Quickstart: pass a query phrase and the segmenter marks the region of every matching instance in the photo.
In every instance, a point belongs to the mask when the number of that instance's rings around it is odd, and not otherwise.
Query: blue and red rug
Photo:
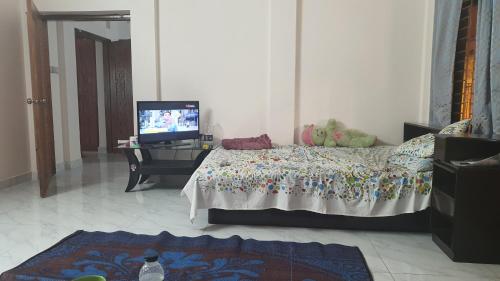
[[[358,248],[333,244],[325,245],[317,243],[297,243],[269,241],[244,240],[237,236],[226,239],[217,239],[210,236],[202,236],[193,238],[185,237],[176,237],[166,232],[156,236],[140,235],[124,232],[109,233],[77,231],[50,248],[0,276],[0,280],[67,280],[86,275],[103,275],[108,280],[137,280],[140,268],[143,264],[144,256],[158,255],[166,273],[165,280],[216,280],[221,281],[244,280],[291,280],[310,281],[314,280],[345,281],[373,281],[372,277],[362,254]]]

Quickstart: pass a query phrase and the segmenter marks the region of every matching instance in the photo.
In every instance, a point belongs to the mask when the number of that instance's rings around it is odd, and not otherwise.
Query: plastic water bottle
[[[142,267],[139,274],[139,281],[163,281],[164,279],[164,271],[161,265],[158,261],[158,256],[153,256],[149,257],[145,257],[145,263]]]

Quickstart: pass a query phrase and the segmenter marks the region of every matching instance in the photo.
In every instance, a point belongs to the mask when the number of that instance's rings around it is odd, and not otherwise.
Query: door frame
[[[49,62],[49,55],[48,48],[37,57],[31,48],[34,42],[38,43],[37,39],[33,30],[31,17],[35,11],[40,21],[46,26],[48,20],[71,21],[130,21],[130,10],[114,11],[82,12],[77,11],[73,12],[41,12],[37,9],[32,0],[26,0],[26,17],[27,21],[26,32],[28,41],[29,65],[31,72],[30,82],[32,86],[31,92],[27,92],[27,103],[36,106],[41,106],[36,103],[50,103],[50,119],[50,123],[53,122],[52,118],[53,110],[51,105],[52,101],[50,97],[52,93],[49,86],[49,98],[38,102],[39,92],[37,84],[33,88],[34,82],[44,86],[50,85],[50,75],[44,75],[39,72],[39,61]],[[44,198],[49,196],[49,186],[52,176],[56,174],[55,162],[54,143],[54,131],[45,136],[48,139],[52,138],[52,148],[49,148],[48,155],[41,155],[35,154],[37,165],[37,171],[40,183],[40,197]],[[45,159],[50,158],[54,160],[50,168],[51,176],[41,175],[38,166],[46,163],[41,163],[40,156]],[[109,76],[109,45],[107,48],[103,43],[103,55],[108,63],[108,70],[105,75]],[[109,79],[104,79],[105,87],[105,94],[109,92]],[[38,147],[37,140],[38,135],[36,127],[33,131],[35,141],[34,146]],[[108,115],[109,99],[105,105],[106,123],[108,122]],[[35,110],[33,107],[33,113],[35,119],[36,117]],[[50,62],[49,67],[46,71],[50,74]],[[107,143],[108,152],[111,146]],[[36,118],[33,124],[36,126]],[[108,131],[107,129],[107,141],[108,143]],[[46,39],[48,44],[48,35]]]
[[[43,20],[64,21],[130,21],[130,10],[117,10],[115,11],[106,11],[78,12],[40,12],[41,16]]]
[[[106,137],[106,150],[108,154],[112,152],[111,127],[111,118],[112,116],[111,111],[110,76],[109,50],[110,48],[111,40],[102,36],[83,30],[75,28],[75,41],[78,37],[82,38],[93,39],[92,40],[101,42],[103,47],[103,68],[104,80],[103,78],[104,86],[105,108]]]

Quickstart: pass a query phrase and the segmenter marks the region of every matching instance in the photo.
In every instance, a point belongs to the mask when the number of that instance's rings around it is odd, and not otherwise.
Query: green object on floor
[[[98,275],[87,275],[89,276],[84,276],[71,280],[74,281],[105,281],[107,280],[103,277]]]

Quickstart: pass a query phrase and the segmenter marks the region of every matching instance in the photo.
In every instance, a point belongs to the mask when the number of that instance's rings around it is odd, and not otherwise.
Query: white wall
[[[260,0],[233,1],[229,0],[198,1],[193,0],[170,0],[159,2],[159,21],[162,100],[200,100],[203,125],[210,114],[217,137],[242,137],[268,132],[273,140],[282,143],[291,143],[305,124],[326,122],[330,118],[336,118],[348,126],[378,135],[381,141],[394,144],[401,142],[403,121],[425,121],[425,107],[429,89],[428,80],[432,32],[432,0],[383,0],[375,1],[353,0],[278,1]]]
[[[430,92],[432,51],[432,43],[434,23],[434,16],[435,0],[426,0],[425,3],[425,12],[423,16],[426,19],[423,30],[422,50],[422,54],[421,61],[422,61],[421,72],[420,79],[421,77],[421,86],[419,107],[420,109],[419,116],[417,120],[418,122],[427,123],[429,122],[430,104]]]
[[[102,42],[96,41],[96,63],[97,89],[98,109],[98,113],[99,145],[98,150],[101,152],[106,152],[107,143],[106,132],[105,99],[104,76],[103,46]]]
[[[48,30],[48,36],[49,42],[54,42],[49,45],[49,61],[51,68],[51,72],[50,76],[51,84],[53,120],[54,134],[55,159],[56,165],[64,162],[63,137],[62,122],[61,115],[62,117],[61,106],[60,84],[59,73],[60,69],[59,64],[57,29],[57,25],[54,21],[47,24]],[[62,168],[60,164],[57,168],[58,169]]]
[[[30,173],[30,164],[27,110],[25,87],[23,43],[21,21],[22,16],[20,2],[16,0],[2,0],[0,4],[0,43],[0,156],[0,186],[4,186],[4,183],[18,177]]]
[[[433,19],[426,14],[426,5],[429,1],[414,0],[342,1],[320,0],[322,1],[303,1],[300,49],[300,70],[298,104],[299,125],[313,123],[333,117],[343,122],[349,127],[354,127],[379,136],[382,141],[395,144],[402,140],[402,121],[417,121],[420,116],[420,98],[424,90],[422,85],[423,51],[423,42],[433,35],[424,33],[426,22]]]
[[[215,126],[214,131],[217,137],[231,137],[256,135],[267,131],[266,114],[268,83],[268,64],[269,60],[268,47],[269,42],[268,33],[268,0],[221,1],[172,0],[160,2],[160,35],[162,94],[162,100],[200,100],[202,130],[207,130],[206,126]]]
[[[281,0],[274,0],[269,2],[269,26],[268,30],[269,46],[268,81],[267,126],[269,134],[273,141],[277,143],[288,144],[293,142],[293,133],[295,125],[296,89],[296,83],[297,67],[296,63],[297,49],[297,1]]]
[[[177,0],[159,2],[159,21],[162,100],[200,100],[202,132],[212,131],[219,140],[221,138],[251,136],[267,132],[276,143],[293,143],[295,100],[296,2],[287,0],[248,0],[242,1],[220,0],[215,1]]]

